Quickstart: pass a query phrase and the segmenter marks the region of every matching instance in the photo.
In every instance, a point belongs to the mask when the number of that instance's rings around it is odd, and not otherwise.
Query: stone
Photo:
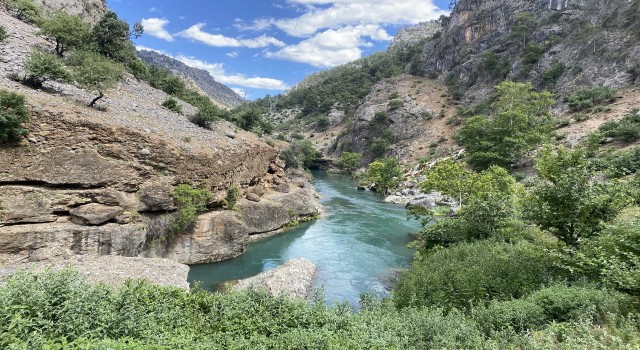
[[[247,193],[246,198],[251,201],[256,202],[260,202],[261,200],[260,196],[254,193]]]
[[[158,181],[153,181],[155,182],[146,183],[140,187],[138,194],[140,201],[146,205],[146,210],[155,211],[170,211],[175,209],[175,204],[171,195],[172,187],[168,182]]]
[[[228,138],[234,139],[236,138],[236,134],[232,132],[228,131],[226,131],[225,134]]]
[[[250,289],[263,290],[274,297],[285,296],[293,298],[304,298],[308,296],[311,290],[313,283],[313,279],[316,271],[316,267],[312,262],[307,259],[302,258],[300,259],[290,260],[280,266],[249,278],[237,281],[232,288],[235,290],[241,290]]]
[[[151,155],[151,151],[150,150],[146,148],[143,148],[138,151],[138,154],[143,157],[147,157]]]
[[[387,196],[384,200],[385,203],[404,204],[405,202],[405,198],[401,196],[393,195],[389,196]]]
[[[84,225],[100,225],[110,220],[115,218],[124,212],[124,208],[117,206],[110,206],[97,203],[90,203],[73,209],[69,212],[75,222]]]
[[[277,192],[286,193],[288,193],[290,190],[289,184],[285,182],[280,182],[282,183],[277,184],[274,188]]]

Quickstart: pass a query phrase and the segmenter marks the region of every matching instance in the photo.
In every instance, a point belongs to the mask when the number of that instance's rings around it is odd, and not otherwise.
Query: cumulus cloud
[[[205,27],[205,23],[198,23],[179,33],[180,36],[203,43],[210,46],[217,47],[237,47],[258,48],[267,47],[273,45],[273,46],[282,47],[286,45],[285,43],[273,37],[263,35],[255,38],[249,39],[233,38],[218,34],[212,34],[201,30]]]
[[[172,35],[164,28],[169,22],[167,19],[161,18],[144,18],[140,21],[144,29],[144,33],[161,39],[167,41],[172,42],[174,39]]]
[[[361,47],[369,47],[373,44],[362,38],[368,37],[374,40],[383,41],[391,40],[392,38],[385,30],[376,25],[363,25],[361,26],[347,26],[336,30],[329,29],[299,43],[295,45],[288,46],[275,52],[266,52],[267,57],[305,63],[321,68],[327,68],[346,63],[362,57],[362,53]]]
[[[241,86],[251,88],[283,91],[289,89],[289,87],[285,82],[276,79],[259,77],[248,77],[242,74],[229,74],[225,72],[224,64],[220,63],[210,63],[193,57],[189,57],[182,55],[174,57],[189,66],[196,68],[203,69],[207,71],[218,81],[224,84]]]
[[[405,0],[401,1],[393,0],[288,0],[289,3],[308,6],[308,11],[297,18],[275,20],[274,25],[291,36],[306,37],[315,33],[324,28],[336,29],[346,25],[360,25],[375,24],[379,25],[396,24],[414,24],[437,18],[448,12],[438,8],[432,0]],[[328,7],[323,5],[332,4]]]

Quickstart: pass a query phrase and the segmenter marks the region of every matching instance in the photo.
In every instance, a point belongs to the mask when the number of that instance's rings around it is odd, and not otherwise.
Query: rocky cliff
[[[218,82],[205,70],[190,67],[178,60],[159,53],[147,50],[141,50],[137,52],[139,57],[147,63],[171,70],[175,74],[191,79],[200,89],[215,101],[228,108],[237,107],[245,101],[241,97],[231,89],[223,84]]]
[[[457,3],[450,16],[443,21],[443,31],[426,42],[422,56],[422,65],[429,76],[440,76],[442,81],[446,81],[458,96],[467,102],[478,101],[486,97],[495,83],[504,79],[533,82],[540,87],[555,91],[560,96],[564,96],[578,89],[602,85],[622,88],[633,84],[632,75],[627,72],[640,58],[640,1],[616,0],[606,2],[591,0],[516,0],[505,1],[484,0],[462,0]]]
[[[47,13],[53,13],[51,12],[61,11],[71,15],[79,16],[89,23],[95,24],[108,10],[106,4],[106,0],[36,0],[33,2]]]
[[[15,19],[0,10],[0,21],[7,29],[10,38],[0,43],[0,88],[24,94],[31,112],[30,134],[17,144],[0,147],[0,265],[39,261],[52,261],[110,255],[133,257],[162,257],[188,264],[225,260],[243,253],[252,235],[275,231],[300,218],[316,215],[320,209],[315,194],[305,174],[285,172],[283,163],[278,159],[279,149],[269,146],[253,134],[240,130],[228,122],[216,123],[212,130],[200,128],[189,122],[186,117],[196,109],[182,101],[184,116],[160,107],[167,95],[131,77],[124,78],[115,89],[107,92],[101,110],[85,107],[92,94],[65,84],[46,84],[42,90],[32,90],[6,77],[8,73],[21,73],[23,59],[33,46],[49,47],[53,45],[37,35],[37,29]],[[159,233],[168,230],[177,207],[170,191],[179,183],[210,190],[214,195],[206,213],[200,216],[191,229],[157,240]],[[242,196],[234,210],[224,210],[221,203],[231,185],[239,186]]]

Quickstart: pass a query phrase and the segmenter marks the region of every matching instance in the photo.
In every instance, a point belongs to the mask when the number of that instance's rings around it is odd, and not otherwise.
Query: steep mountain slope
[[[269,146],[252,133],[244,132],[225,120],[214,124],[211,131],[188,122],[188,116],[196,112],[196,108],[181,101],[183,114],[174,113],[161,106],[167,95],[128,75],[114,90],[106,91],[100,109],[85,107],[92,95],[71,85],[47,82],[41,90],[33,90],[6,77],[10,73],[23,74],[23,60],[34,46],[50,48],[54,45],[36,34],[39,30],[0,11],[0,22],[6,26],[9,38],[0,43],[0,89],[24,94],[31,116],[30,133],[16,144],[0,145],[0,268],[28,261],[57,261],[79,257],[90,258],[107,255],[169,258],[179,262],[191,264],[222,260],[242,254],[251,239],[276,231],[296,219],[317,214],[319,207],[306,174],[284,170],[284,164],[278,159],[279,149]],[[172,193],[180,183],[212,192],[206,213],[199,216],[192,229],[176,232],[170,230],[181,204]],[[223,208],[226,195],[235,187],[239,196],[234,210]]]
[[[571,145],[605,121],[622,118],[629,110],[617,110],[618,105],[633,108],[637,94],[634,90],[640,77],[640,1],[614,0],[606,3],[592,0],[572,1],[539,0],[527,1],[460,0],[449,17],[442,17],[438,22],[441,29],[432,22],[401,30],[388,51],[316,74],[306,79],[281,100],[281,108],[272,118],[284,133],[303,133],[334,159],[344,151],[354,151],[363,154],[362,165],[378,157],[395,156],[406,162],[458,152],[459,148],[450,138],[467,117],[478,114],[490,114],[493,87],[504,79],[521,82],[532,82],[536,88],[553,91],[556,99],[553,112],[566,121],[558,132]],[[588,121],[582,116],[574,119],[564,99],[580,90],[601,86],[612,87],[622,99],[611,111],[603,110],[588,116]],[[363,69],[368,62],[385,62],[384,58],[392,60],[400,70],[381,70],[386,74],[376,74],[385,64]],[[402,42],[420,45],[420,53],[401,55]],[[358,89],[347,90],[334,83],[335,79]],[[433,88],[418,88],[422,84]],[[324,97],[313,99],[309,95]]]
[[[231,89],[223,84],[218,82],[205,70],[190,67],[176,59],[167,56],[153,51],[145,50],[139,50],[138,55],[141,59],[148,63],[167,69],[178,75],[186,77],[194,82],[200,89],[214,100],[223,106],[229,108],[237,107],[244,102],[242,98]]]

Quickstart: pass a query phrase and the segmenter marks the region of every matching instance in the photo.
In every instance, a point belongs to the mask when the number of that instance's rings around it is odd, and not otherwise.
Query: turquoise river
[[[327,303],[346,302],[356,305],[362,293],[371,293],[382,296],[387,295],[389,282],[399,270],[409,267],[413,252],[405,246],[410,242],[411,234],[418,232],[420,227],[417,220],[407,220],[406,210],[401,206],[383,203],[374,193],[356,190],[355,184],[348,176],[314,171],[313,184],[322,197],[321,201],[325,212],[319,220],[302,224],[273,237],[251,244],[243,255],[237,258],[216,263],[192,266],[189,276],[190,283],[199,281],[204,289],[215,290],[222,282],[245,278],[276,267],[291,259],[306,258],[318,266],[313,287],[322,288]]]

